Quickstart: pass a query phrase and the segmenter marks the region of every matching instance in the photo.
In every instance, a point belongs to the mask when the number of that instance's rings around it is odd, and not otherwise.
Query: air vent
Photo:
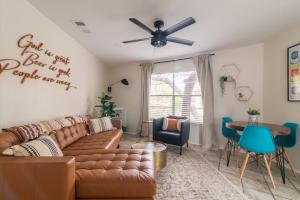
[[[88,34],[92,32],[88,29],[82,29],[83,32]]]
[[[85,26],[85,23],[80,21],[75,21],[75,24],[78,26]]]

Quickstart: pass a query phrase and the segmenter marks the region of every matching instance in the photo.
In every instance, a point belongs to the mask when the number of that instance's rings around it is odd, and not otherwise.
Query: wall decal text
[[[71,68],[69,67],[70,61],[69,57],[57,54],[50,50],[45,47],[44,43],[34,41],[34,37],[33,34],[25,34],[18,39],[17,43],[17,47],[21,50],[20,54],[20,58],[10,58],[0,59],[0,76],[5,73],[10,73],[11,75],[20,79],[20,83],[23,84],[31,80],[37,80],[46,82],[52,84],[56,84],[62,86],[67,92],[72,88],[78,88],[70,82],[71,72]]]

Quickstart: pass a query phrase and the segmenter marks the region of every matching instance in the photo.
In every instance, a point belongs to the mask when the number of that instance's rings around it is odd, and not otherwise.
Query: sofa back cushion
[[[65,127],[63,128],[52,132],[50,135],[54,140],[56,140],[61,149],[62,149],[78,140],[79,139],[87,135],[88,135],[88,129],[85,123],[80,123],[82,124],[77,124],[69,127]]]
[[[34,157],[47,156],[63,156],[62,152],[56,143],[50,136],[46,135],[43,135],[38,138],[34,140],[24,143],[12,146],[6,149],[2,152],[2,154],[10,156],[30,156]]]

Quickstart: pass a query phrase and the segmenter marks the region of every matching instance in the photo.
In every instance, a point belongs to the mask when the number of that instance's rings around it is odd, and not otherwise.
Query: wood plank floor
[[[275,164],[272,167],[272,172],[274,180],[276,185],[276,189],[272,189],[270,182],[268,178],[266,170],[262,166],[261,170],[263,174],[260,172],[260,168],[254,163],[248,165],[243,178],[243,185],[239,178],[239,168],[237,168],[235,159],[232,159],[228,168],[226,165],[225,157],[224,155],[221,163],[220,170],[225,176],[228,179],[241,190],[242,190],[247,197],[252,200],[274,200],[272,199],[281,200],[300,200],[300,175],[295,179],[292,173],[289,169],[286,170],[287,176],[286,184],[283,184],[279,171]],[[194,148],[203,154],[206,159],[210,162],[218,169],[219,157],[219,151],[206,151],[197,145],[190,145],[189,149],[190,148]],[[121,141],[120,148],[130,148],[131,144],[142,141],[149,141],[149,138],[133,136],[134,135],[125,134]],[[174,151],[179,151],[179,148],[169,148],[169,150]],[[240,162],[242,162],[244,154],[240,155]],[[265,178],[268,184],[268,186],[264,179]],[[184,148],[183,151],[184,154]]]

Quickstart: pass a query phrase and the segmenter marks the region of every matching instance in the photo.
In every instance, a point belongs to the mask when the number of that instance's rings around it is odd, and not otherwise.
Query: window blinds
[[[151,82],[150,101],[149,108],[150,118],[155,118],[170,115],[184,116],[189,118],[193,122],[201,123],[203,120],[203,114],[201,92],[199,83],[196,72],[192,64],[185,63],[178,64],[176,61],[176,65],[172,65],[171,66],[169,62],[168,65],[162,64],[157,67],[155,65],[154,71],[151,78]]]

